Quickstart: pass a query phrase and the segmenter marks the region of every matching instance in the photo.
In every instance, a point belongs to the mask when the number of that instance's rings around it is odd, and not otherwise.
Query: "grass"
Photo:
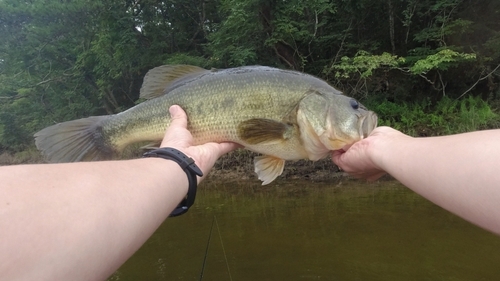
[[[43,163],[44,159],[40,153],[34,146],[28,149],[20,152],[12,153],[5,151],[0,154],[0,166],[7,165],[28,164],[39,163]]]
[[[480,98],[471,96],[467,98],[459,100],[455,100],[445,97],[434,104],[428,100],[424,100],[419,102],[398,104],[387,101],[377,103],[373,101],[368,102],[369,108],[375,111],[379,116],[379,125],[390,126],[412,136],[430,136],[454,134],[479,130],[483,129],[498,128],[500,124],[500,120],[499,115],[494,112],[489,104]]]

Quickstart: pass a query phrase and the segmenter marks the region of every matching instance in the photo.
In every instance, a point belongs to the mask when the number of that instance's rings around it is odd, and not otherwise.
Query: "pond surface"
[[[195,204],[189,212],[180,217],[167,219],[143,247],[108,280],[199,280],[203,268],[203,280],[364,280],[500,280],[500,237],[491,234],[463,220],[436,206],[394,181],[384,181],[372,184],[355,181],[346,181],[327,184],[302,181],[277,182],[263,187],[256,181],[233,183],[211,182],[200,186]]]

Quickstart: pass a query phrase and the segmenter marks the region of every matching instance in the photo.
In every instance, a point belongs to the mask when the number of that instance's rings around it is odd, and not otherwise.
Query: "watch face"
[[[172,212],[169,216],[170,217],[174,217],[179,216],[187,212],[189,208],[190,207],[186,206],[186,199],[184,199]]]

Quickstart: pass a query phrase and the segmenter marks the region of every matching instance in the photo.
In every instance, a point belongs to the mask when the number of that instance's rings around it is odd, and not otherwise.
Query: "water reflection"
[[[185,215],[167,220],[139,251],[112,276],[109,280],[199,280],[214,216],[219,224],[213,228],[207,255],[203,280],[263,280],[497,280],[500,275],[500,237],[488,233],[439,208],[395,182],[369,184],[353,181],[335,185],[306,182],[281,182],[263,187],[256,182],[244,183],[206,183],[200,188],[195,206]]]

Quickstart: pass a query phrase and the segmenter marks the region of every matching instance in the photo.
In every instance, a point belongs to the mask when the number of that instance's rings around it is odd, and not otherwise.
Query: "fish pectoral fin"
[[[164,95],[168,90],[166,92],[166,88],[170,86],[175,81],[189,77],[192,78],[209,71],[203,68],[197,66],[187,65],[163,65],[152,69],[148,71],[144,78],[143,83],[140,90],[140,98],[151,99]]]
[[[286,140],[293,135],[294,126],[289,124],[269,119],[259,118],[254,118],[241,122],[238,126],[238,135],[240,139],[250,144],[275,144]]]
[[[285,160],[276,157],[270,156],[258,156],[254,158],[255,171],[257,175],[259,180],[263,181],[262,185],[266,185],[270,183],[274,180],[280,175],[282,174],[284,168]]]

